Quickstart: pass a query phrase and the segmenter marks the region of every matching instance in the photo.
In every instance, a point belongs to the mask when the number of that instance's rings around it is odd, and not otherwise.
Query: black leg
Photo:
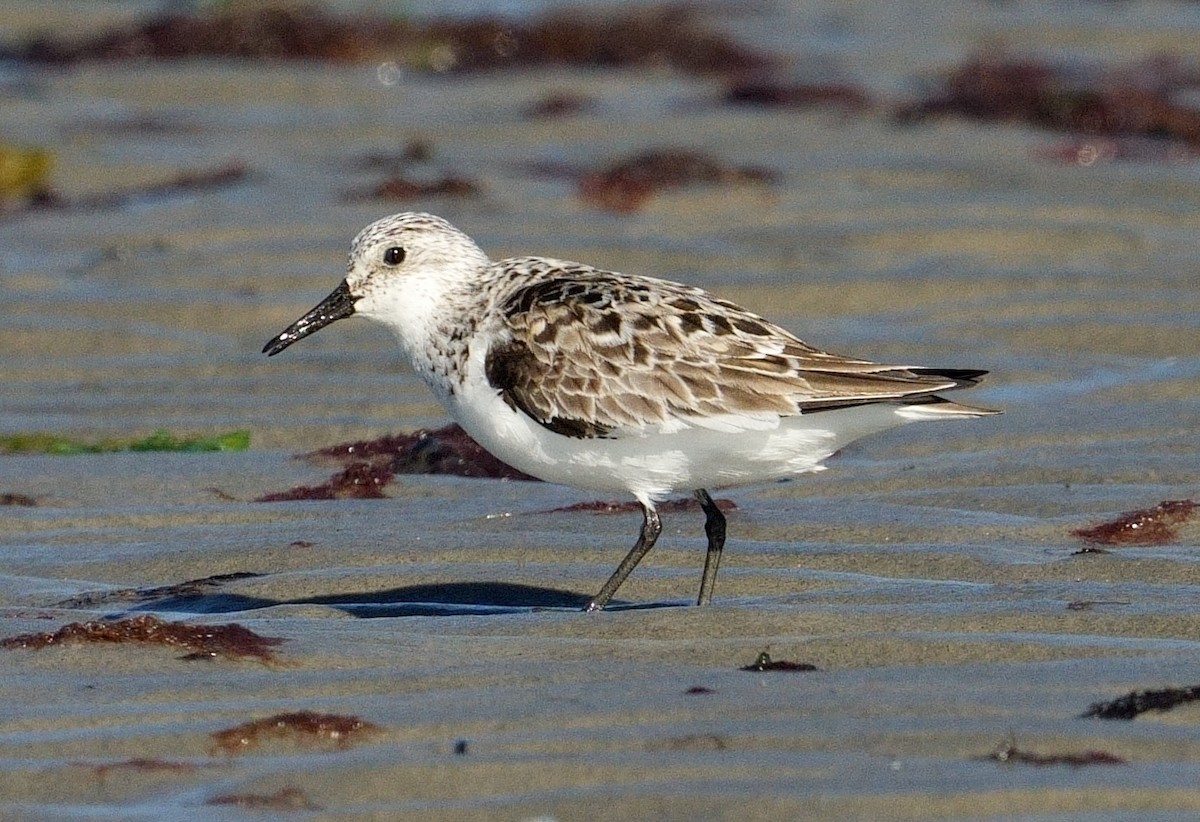
[[[706,516],[705,530],[708,540],[708,545],[697,604],[706,605],[710,603],[726,535],[726,519],[705,489],[697,489],[694,493]]]
[[[592,599],[585,610],[589,612],[602,610],[607,604],[620,586],[649,551],[653,548],[662,528],[659,516],[655,509],[641,502],[644,518],[638,539],[636,543],[601,589]]]

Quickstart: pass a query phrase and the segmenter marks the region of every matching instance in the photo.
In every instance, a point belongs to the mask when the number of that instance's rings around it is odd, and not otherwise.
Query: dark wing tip
[[[986,370],[973,369],[934,368],[917,367],[905,369],[919,376],[940,377],[951,380],[956,384],[952,388],[966,387],[977,385],[982,377],[990,372]],[[953,389],[940,389],[944,391]]]
[[[848,380],[859,379],[876,382],[882,379],[891,383],[889,392],[865,392],[856,395],[852,391],[850,396],[839,396],[835,394],[822,398],[805,400],[798,405],[802,413],[832,410],[873,403],[903,404],[948,403],[952,401],[936,396],[934,392],[951,391],[975,386],[988,371],[980,369],[967,369],[924,367],[897,367],[890,370],[857,374],[841,374],[842,378]]]

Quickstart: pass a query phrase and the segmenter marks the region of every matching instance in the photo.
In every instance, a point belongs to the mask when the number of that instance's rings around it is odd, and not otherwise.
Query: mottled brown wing
[[[911,369],[844,358],[814,349],[771,322],[697,289],[647,278],[622,278],[583,267],[567,276],[553,278],[520,289],[505,302],[506,333],[488,352],[485,375],[512,408],[519,409],[549,429],[573,437],[610,436],[623,429],[674,423],[738,429],[771,426],[779,416],[864,403],[931,396],[934,392],[969,384],[982,372]]]

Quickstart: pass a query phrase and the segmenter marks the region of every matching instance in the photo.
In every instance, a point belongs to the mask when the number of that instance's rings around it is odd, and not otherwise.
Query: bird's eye
[[[383,260],[387,265],[392,266],[400,264],[405,259],[405,248],[396,246],[388,248],[384,253]]]

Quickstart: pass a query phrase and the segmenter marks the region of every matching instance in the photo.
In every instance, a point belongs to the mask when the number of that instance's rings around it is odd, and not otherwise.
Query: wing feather
[[[934,393],[973,384],[982,371],[928,369],[886,365],[836,355],[813,348],[770,321],[695,288],[648,278],[626,277],[580,265],[564,264],[563,269],[546,271],[543,279],[516,289],[504,303],[502,327],[486,358],[487,378],[509,404],[554,431],[577,437],[611,436],[649,426],[697,425],[725,430],[760,428],[784,416],[864,403],[910,401],[941,401]],[[497,265],[518,266],[528,261],[510,260]]]

